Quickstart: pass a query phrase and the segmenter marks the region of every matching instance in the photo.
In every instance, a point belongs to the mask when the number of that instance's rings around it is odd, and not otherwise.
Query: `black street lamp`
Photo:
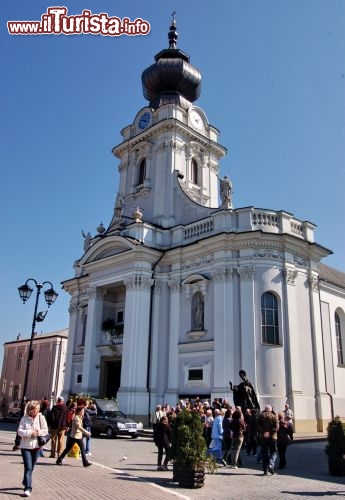
[[[45,280],[43,283],[39,283],[34,279],[30,278],[20,287],[18,289],[20,297],[24,304],[29,299],[33,291],[33,290],[28,284],[28,282],[33,281],[36,287],[36,297],[34,313],[33,317],[31,335],[29,347],[29,352],[27,360],[22,395],[20,417],[24,415],[25,404],[28,381],[30,368],[33,357],[33,351],[32,347],[35,334],[35,330],[36,322],[40,322],[43,321],[48,311],[37,312],[40,293],[45,284],[50,285],[50,288],[44,291],[45,300],[49,308],[55,301],[59,294],[54,290],[51,282]]]

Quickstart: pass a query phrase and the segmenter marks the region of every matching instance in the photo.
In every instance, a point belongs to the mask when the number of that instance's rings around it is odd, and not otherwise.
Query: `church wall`
[[[315,396],[315,378],[314,367],[309,294],[309,284],[304,273],[297,274],[295,282],[293,286],[294,293],[286,295],[284,291],[284,274],[275,262],[261,262],[257,265],[255,278],[256,332],[257,367],[257,381],[260,398],[260,405],[271,404],[279,411],[284,407],[285,402],[289,402],[295,414],[296,421],[303,425],[310,426],[309,422],[315,422],[316,417]],[[266,291],[273,292],[278,300],[280,335],[280,345],[266,345],[262,342],[261,333],[261,296]],[[293,322],[289,320],[289,315],[293,315]],[[292,371],[292,379],[289,378]],[[293,303],[288,303],[289,299]]]
[[[326,389],[332,398],[334,415],[338,415],[345,419],[345,365],[339,365],[338,362],[335,323],[335,312],[337,312],[340,320],[343,344],[343,352],[345,361],[345,294],[339,290],[335,290],[332,294],[330,289],[323,288],[321,284],[320,297],[322,304],[322,315],[323,333],[324,351],[326,359]],[[330,365],[334,369],[330,370]]]
[[[179,366],[179,393],[182,395],[191,395],[203,397],[207,396],[209,397],[213,389],[213,384],[212,375],[214,371],[214,361],[212,353],[206,354],[198,352],[194,353],[183,353],[180,355]],[[195,370],[202,370],[203,376],[202,380],[194,380],[190,379],[190,373]]]
[[[312,318],[310,306],[311,297],[314,292],[310,287],[308,279],[305,273],[298,273],[293,285],[286,285],[292,288],[293,295],[289,295],[289,299],[292,303],[289,320],[293,314],[293,322],[290,321],[289,330],[289,335],[290,345],[294,345],[290,352],[292,379],[291,394],[289,401],[295,414],[295,427],[296,431],[306,431],[304,430],[316,431],[318,415],[316,398],[318,382],[317,378],[319,374],[315,370],[316,357],[315,346],[312,339]],[[315,311],[317,315],[320,311]]]

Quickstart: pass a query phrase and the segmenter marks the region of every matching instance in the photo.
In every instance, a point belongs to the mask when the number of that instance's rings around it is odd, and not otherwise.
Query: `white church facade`
[[[189,56],[176,47],[177,33],[174,19],[169,34],[169,47],[156,55],[154,64],[142,73],[143,93],[149,104],[138,112],[133,122],[122,130],[123,141],[112,150],[119,163],[119,184],[113,216],[108,228],[100,226],[95,236],[85,235],[85,252],[75,264],[75,277],[63,282],[63,288],[71,295],[69,333],[64,389],[65,394],[82,392],[109,398],[116,397],[124,412],[146,421],[156,404],[165,402],[174,405],[181,397],[222,398],[233,399],[228,382],[239,383],[239,369],[244,369],[258,392],[260,406],[270,403],[279,411],[287,401],[294,411],[296,431],[323,431],[332,415],[345,416],[345,274],[320,263],[332,252],[314,241],[314,224],[296,219],[290,212],[249,207],[233,208],[231,179],[220,176],[220,162],[227,150],[218,143],[218,130],[209,123],[203,110],[193,104],[200,95],[201,74],[189,61]]]

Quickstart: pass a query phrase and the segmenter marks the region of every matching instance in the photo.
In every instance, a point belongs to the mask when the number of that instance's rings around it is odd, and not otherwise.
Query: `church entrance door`
[[[121,361],[107,361],[105,364],[105,397],[109,399],[116,398],[117,393],[120,386],[121,370]]]

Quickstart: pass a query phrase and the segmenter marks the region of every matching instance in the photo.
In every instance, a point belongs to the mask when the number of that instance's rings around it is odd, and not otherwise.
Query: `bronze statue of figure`
[[[235,406],[240,406],[242,410],[248,409],[255,409],[260,411],[260,407],[255,390],[252,384],[247,377],[245,370],[240,370],[239,375],[242,381],[238,386],[233,385],[231,381],[229,382],[230,388],[233,392],[233,398]]]

